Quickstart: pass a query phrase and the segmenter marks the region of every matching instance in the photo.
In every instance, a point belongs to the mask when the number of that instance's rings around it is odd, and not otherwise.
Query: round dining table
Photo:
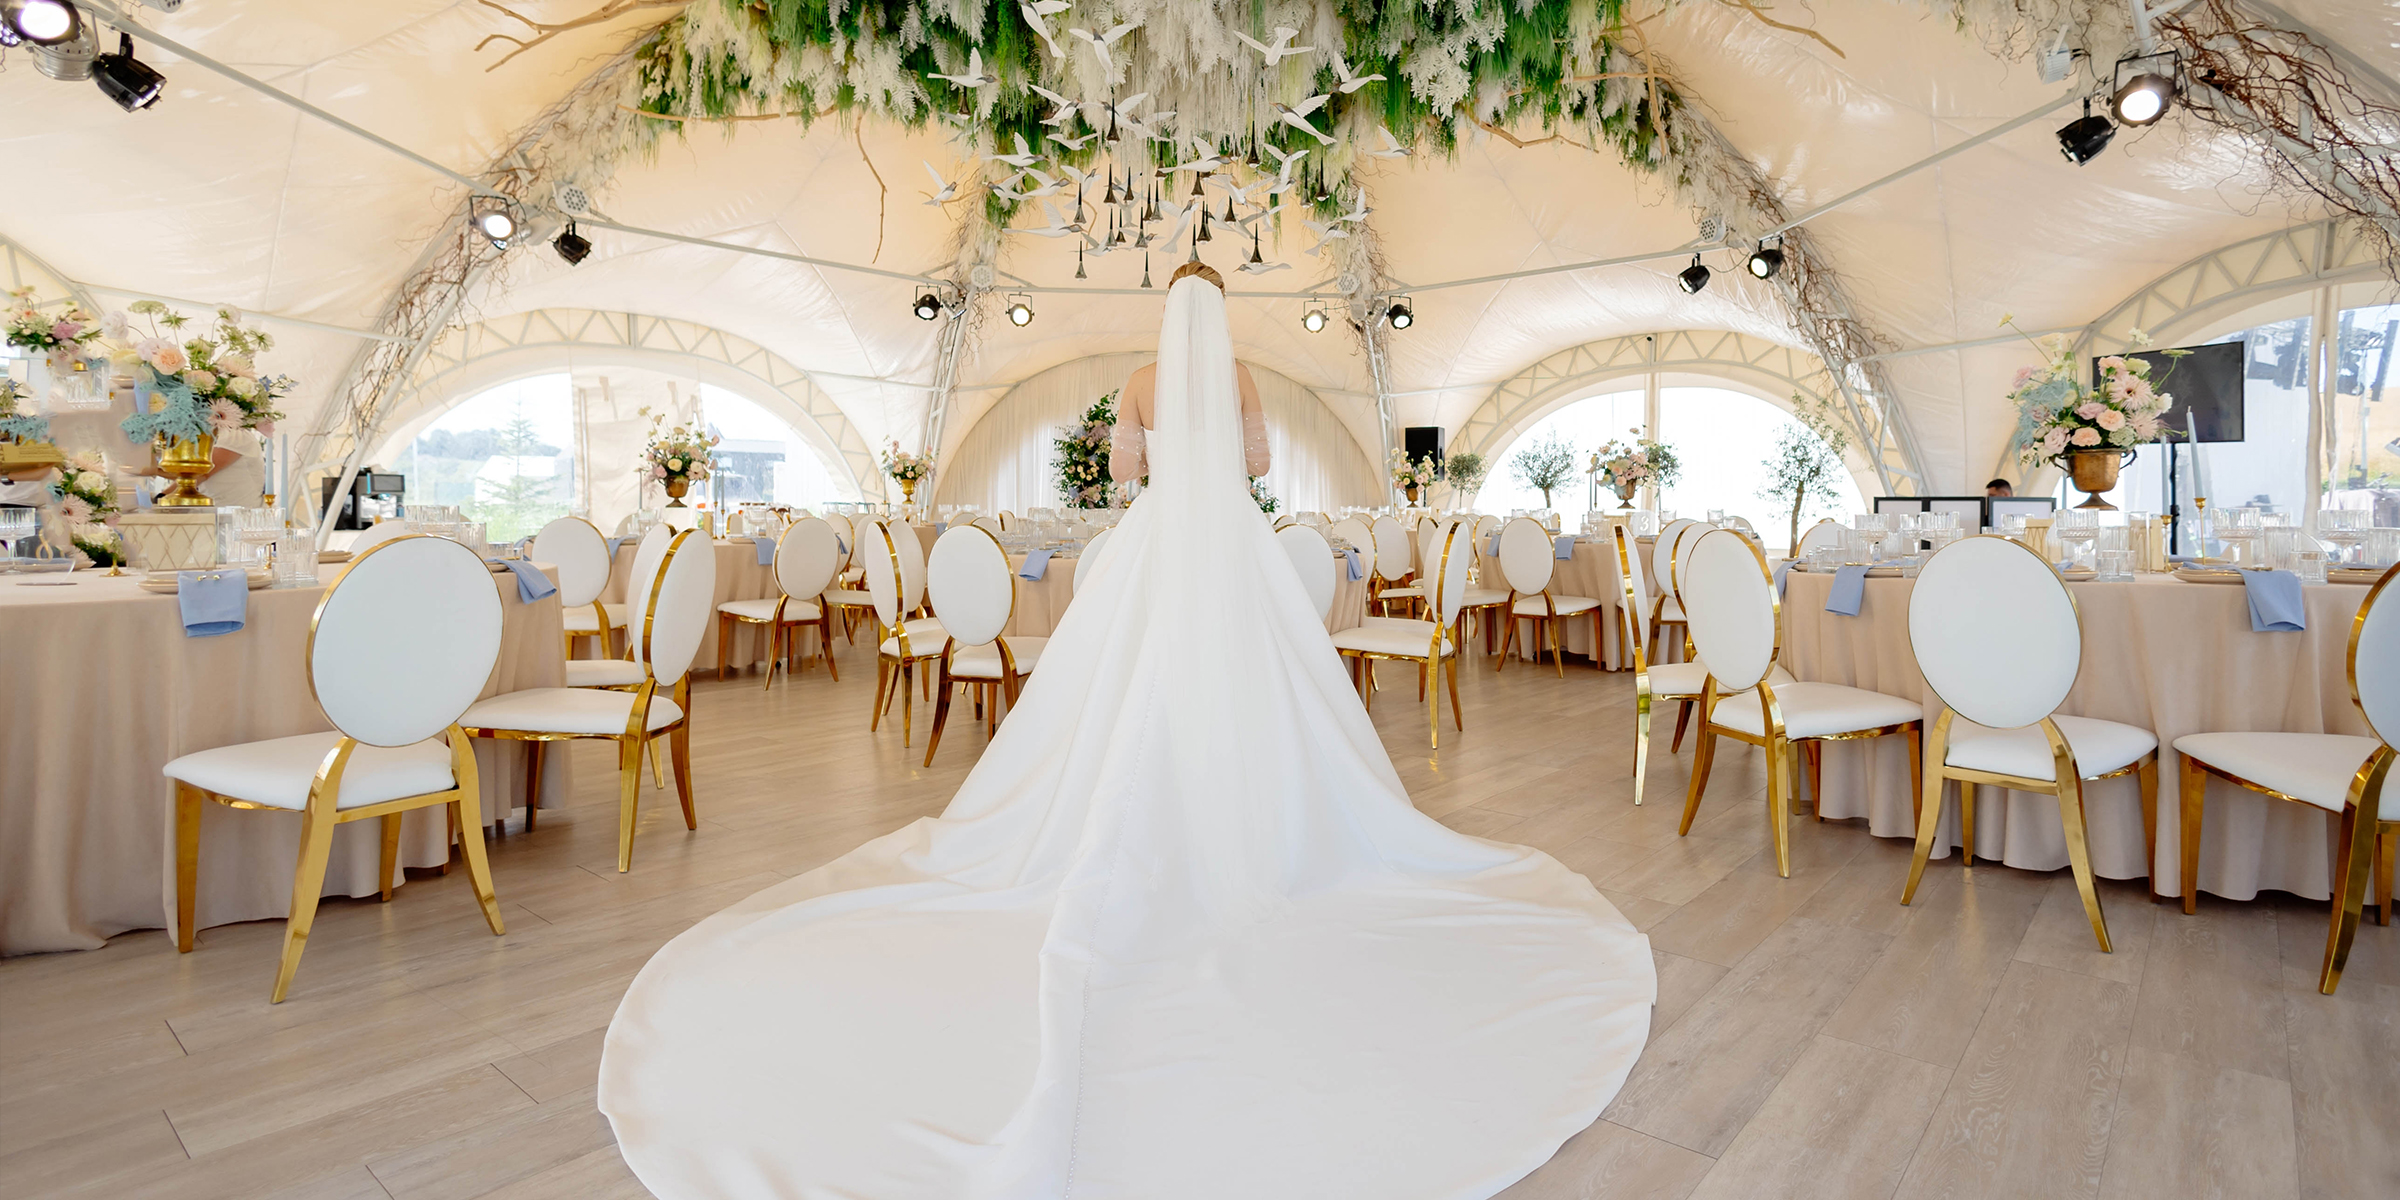
[[[332,729],[313,697],[305,659],[314,613],[341,568],[328,564],[316,584],[251,590],[242,629],[210,637],[186,636],[177,596],[143,591],[139,574],[0,575],[0,643],[8,647],[13,684],[0,708],[0,955],[93,948],[119,932],[173,926],[175,790],[161,769],[178,756],[212,748]],[[294,813],[208,805],[203,818],[196,914],[198,927],[287,916],[302,823]],[[498,658],[482,695],[564,684],[561,613],[556,596],[523,602],[514,574],[495,574],[505,620]],[[359,897],[380,891],[377,823],[359,822],[336,829],[323,895]],[[520,743],[476,741],[485,820],[504,818],[526,793],[525,758]],[[399,866],[439,867],[451,857],[444,810],[436,806],[403,814]],[[541,791],[546,804],[562,801],[570,788],[569,755],[548,755]]]
[[[1007,555],[1015,577],[1015,606],[1005,634],[1018,637],[1049,636],[1063,617],[1074,596],[1074,575],[1080,551],[1064,548],[1052,554],[1035,580],[1024,577],[1027,555],[1016,551]],[[1346,559],[1336,553],[1328,564],[1335,573],[1336,593],[1326,624],[1329,633],[1361,625],[1367,613],[1368,579],[1350,579]],[[927,554],[946,527],[919,523],[913,526]]]
[[[2237,583],[2190,583],[2170,574],[2139,574],[2131,582],[2069,582],[2081,628],[2081,673],[2059,712],[2116,721],[2153,731],[2161,742],[2155,862],[2146,851],[2137,782],[2132,775],[2086,784],[2087,838],[2095,873],[2120,880],[2148,876],[2157,895],[2180,896],[2177,737],[2202,732],[2275,731],[2372,736],[2350,696],[2345,662],[2351,629],[2369,588],[2340,583],[2304,587],[2305,630],[2253,633],[2244,587]],[[1940,705],[1918,670],[1908,636],[1913,579],[1869,577],[1857,617],[1826,611],[1832,574],[1789,571],[1781,608],[1782,664],[1798,679],[1850,685],[1922,702],[1934,718]],[[2320,810],[2251,793],[2212,777],[2206,792],[2198,890],[2238,901],[2272,889],[2314,899],[2328,898],[2337,824]],[[1914,819],[1903,738],[1830,743],[1823,757],[1823,816],[1865,819],[1876,836],[1913,838]],[[1985,787],[1977,803],[1977,854],[2036,871],[2057,870],[2069,861],[2054,797]],[[1937,835],[1937,854],[1947,856],[1959,840],[1955,783]]]

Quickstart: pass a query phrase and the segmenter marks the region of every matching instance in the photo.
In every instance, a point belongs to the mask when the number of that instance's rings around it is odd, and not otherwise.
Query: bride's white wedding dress
[[[598,1095],[633,1171],[664,1200],[791,1197],[855,1200],[1467,1200],[1489,1196],[1542,1163],[1615,1095],[1644,1043],[1656,981],[1647,943],[1587,881],[1538,851],[1460,836],[1413,809],[1296,576],[1245,489],[1234,369],[1220,292],[1196,277],[1171,289],[1159,352],[1148,491],[1130,510],[1050,640],[1027,689],[942,817],[921,820],[706,919],[665,946],[636,978],[609,1029]]]

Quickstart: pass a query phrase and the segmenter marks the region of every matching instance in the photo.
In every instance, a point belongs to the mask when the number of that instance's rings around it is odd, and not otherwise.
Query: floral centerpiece
[[[65,529],[81,566],[121,567],[125,560],[114,528],[115,494],[106,460],[97,452],[87,451],[69,455],[50,488],[58,521]]]
[[[27,394],[20,384],[0,375],[0,438],[30,442],[47,441],[51,423],[45,418],[19,412],[19,403]]]
[[[1392,485],[1403,490],[1410,505],[1417,504],[1421,489],[1428,489],[1441,478],[1440,467],[1428,456],[1411,461],[1404,451],[1395,449],[1390,453],[1388,464]]]
[[[905,502],[913,504],[914,493],[919,483],[931,477],[934,471],[934,457],[929,453],[920,454],[904,451],[895,439],[888,443],[881,460],[885,474],[902,485]]]
[[[1263,476],[1250,476],[1249,480],[1250,496],[1263,513],[1272,516],[1279,508],[1279,501],[1266,487]]]
[[[1621,504],[1630,508],[1636,490],[1643,486],[1668,487],[1680,477],[1680,462],[1671,447],[1654,440],[1640,437],[1637,428],[1628,431],[1636,436],[1631,444],[1613,439],[1594,453],[1591,467],[1616,494]]]
[[[644,451],[643,462],[649,478],[662,482],[670,499],[668,507],[686,507],[682,499],[692,483],[707,481],[713,467],[713,448],[722,436],[707,434],[696,427],[679,424],[667,429],[664,416],[655,416]]]
[[[1115,420],[1114,407],[1118,393],[1110,392],[1083,413],[1078,423],[1068,428],[1052,442],[1057,453],[1057,488],[1068,507],[1084,509],[1108,508],[1113,501],[1115,488],[1110,473],[1110,452]]]
[[[2162,418],[2173,402],[2172,394],[2157,390],[2150,379],[2152,364],[2141,358],[2113,355],[2097,359],[2095,386],[2085,387],[2072,343],[2062,334],[2033,344],[2045,354],[2043,364],[2020,369],[2006,397],[2018,407],[2017,439],[2022,463],[2061,463],[2071,474],[2078,489],[2088,493],[2084,508],[2113,509],[2099,494],[2114,489],[2122,459],[2137,446],[2174,435]],[[2148,345],[2148,336],[2136,328],[2129,338],[2136,349]],[[2165,354],[2178,358],[2189,352],[2169,349]],[[2013,326],[2013,317],[2004,317],[2002,324]]]
[[[103,334],[114,346],[110,359],[118,370],[133,377],[138,391],[148,393],[148,405],[119,424],[129,440],[156,443],[159,472],[177,480],[176,487],[158,499],[167,506],[208,505],[195,484],[214,469],[212,453],[216,440],[243,429],[268,437],[282,415],[275,403],[295,385],[289,376],[260,376],[254,358],[274,345],[271,335],[243,324],[239,310],[219,307],[209,333],[177,341],[189,319],[158,302],[145,300],[102,319]],[[147,318],[147,331],[134,329],[129,314]]]
[[[7,344],[31,350],[46,357],[50,370],[55,374],[64,374],[85,357],[88,344],[101,336],[101,325],[78,305],[70,305],[58,315],[44,314],[33,298],[33,288],[29,286],[10,290],[5,333]]]

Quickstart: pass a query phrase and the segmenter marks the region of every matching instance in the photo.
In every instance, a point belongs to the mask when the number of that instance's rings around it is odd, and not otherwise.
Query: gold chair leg
[[[305,948],[322,892],[336,820],[328,802],[321,813],[315,805],[302,813],[303,829],[281,957],[270,1003],[282,1003]]]
[[[659,739],[654,737],[643,740],[648,754],[651,771],[654,781],[654,787],[658,790],[664,790],[666,786],[666,778],[665,765],[658,752],[657,743]]]
[[[1910,904],[1928,864],[1937,833],[1942,807],[1945,778],[1938,770],[1925,773],[1919,796],[1915,820],[1915,844],[1910,868],[1900,902],[1905,906]],[[1973,786],[1962,781],[1962,790]]]
[[[1437,690],[1429,686],[1427,677],[1434,668],[1434,663],[1429,659],[1420,664],[1419,681],[1421,697],[1428,705],[1430,740],[1432,748],[1438,750],[1438,712],[1439,698]]]
[[[890,664],[878,653],[877,662],[877,678],[875,690],[871,697],[870,714],[870,732],[878,729],[881,716],[887,704],[888,685],[890,674]]]
[[[683,722],[677,725],[668,737],[679,798],[688,830],[697,829],[689,757],[689,716],[686,712]]]
[[[198,790],[179,781],[176,785],[177,820],[177,924],[175,933],[179,953],[191,953],[195,934],[197,884],[201,812],[206,802]]]
[[[831,616],[830,611],[822,611],[817,625],[819,641],[823,659],[832,681],[839,682],[838,670],[831,641],[832,633]]]
[[[1454,652],[1452,656],[1444,660],[1450,703],[1454,719],[1454,726],[1457,731],[1463,732],[1463,710],[1460,705],[1457,689],[1458,655]]]
[[[380,846],[378,884],[380,902],[387,903],[392,899],[394,890],[392,881],[397,869],[402,814],[396,812],[387,814],[380,819]]]
[[[1809,792],[1810,809],[1814,819],[1819,822],[1823,821],[1821,805],[1821,762],[1823,743],[1814,739],[1797,743],[1804,758]]]
[[[2069,776],[2059,781],[2058,799],[2073,876],[2101,952],[2113,952],[2094,878],[2089,856],[2081,781]]]
[[[617,738],[619,749],[620,800],[618,869],[621,874],[629,871],[636,823],[641,760],[647,740],[637,735]]]
[[[453,746],[454,774],[460,798],[443,806],[446,816],[459,835],[458,843],[466,864],[471,886],[488,924],[495,936],[504,934],[504,925],[498,909],[484,841],[479,770],[476,758],[462,731],[454,727],[448,732]]]
[[[719,679],[723,680],[726,675],[733,630],[733,616],[720,612],[719,616],[717,668]]]
[[[2366,895],[2374,875],[2374,862],[2383,831],[2380,815],[2380,799],[2392,775],[2393,757],[2389,749],[2378,751],[2378,760],[2370,760],[2363,783],[2354,782],[2350,800],[2343,813],[2342,853],[2336,863],[2327,945],[2320,977],[2320,993],[2334,995],[2351,951]]]
[[[1774,739],[1767,748],[1769,759],[1768,816],[1776,857],[1779,877],[1788,878],[1790,874],[1789,810],[1794,798],[1795,773],[1793,760],[1797,755],[1791,742]]]
[[[779,621],[769,621],[769,652],[761,691],[770,691],[778,668],[784,665],[785,645],[785,636],[783,624]]]
[[[1675,727],[1670,747],[1670,755],[1679,752],[1681,742],[1684,738],[1688,722],[1694,708],[1693,700],[1686,699],[1679,701]]]
[[[1695,757],[1687,793],[1686,807],[1679,826],[1679,836],[1687,836],[1695,819],[1713,762],[1716,737],[1704,719],[1695,744]]]
[[[2149,873],[2148,880],[2154,884],[2157,871],[2157,813],[2158,765],[2155,754],[2138,766],[2137,775],[2145,838],[2145,870]],[[2155,886],[2149,888],[2155,901]]]
[[[904,748],[910,745],[913,734],[913,702],[915,695],[914,664],[915,659],[903,659],[900,665],[900,687],[903,711]]]
[[[2196,913],[2197,873],[2205,799],[2206,775],[2189,755],[2183,755],[2180,767],[2179,858],[2180,883],[2184,912],[2188,915]]]
[[[1633,801],[1636,806],[1642,805],[1645,785],[1653,698],[1647,686],[1637,686],[1635,717],[1635,758],[1633,782]]]
[[[955,689],[954,683],[945,675],[941,682],[930,732],[928,746],[923,765],[930,767],[943,732]]]
[[[1514,612],[1513,602],[1503,608],[1505,627],[1499,652],[1495,659],[1495,671],[1503,670],[1516,638],[1519,619]]]
[[[1959,785],[1960,796],[1962,868],[1971,870],[1976,827],[1975,818],[1975,804],[1978,784],[1962,780]]]
[[[1563,621],[1546,618],[1539,623],[1546,635],[1551,647],[1556,677],[1563,679]]]
[[[527,760],[526,814],[525,831],[530,834],[534,829],[539,806],[546,742],[539,740],[525,741]],[[500,814],[500,820],[505,821],[505,814]]]

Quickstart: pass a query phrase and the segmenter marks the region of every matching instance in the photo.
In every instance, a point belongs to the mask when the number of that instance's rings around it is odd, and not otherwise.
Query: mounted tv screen
[[[2166,427],[2190,433],[2189,443],[2243,442],[2244,438],[2244,378],[2246,346],[2243,340],[2184,348],[2180,357],[2161,349],[2125,355],[2150,363],[2152,383],[2175,399],[2161,421]],[[2096,358],[2092,372],[2097,386],[2099,371]]]

